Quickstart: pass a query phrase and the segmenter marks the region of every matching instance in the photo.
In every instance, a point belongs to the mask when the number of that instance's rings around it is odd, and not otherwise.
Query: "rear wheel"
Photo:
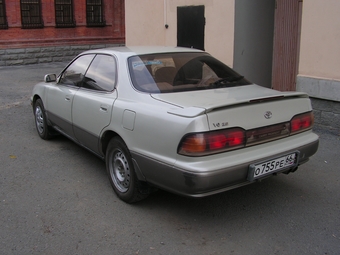
[[[120,138],[114,137],[116,138],[112,138],[108,145],[106,153],[106,167],[110,182],[115,192],[120,199],[128,203],[133,203],[141,200],[146,198],[149,194],[150,190],[147,184],[139,181],[136,175],[130,154],[124,142]]]
[[[38,133],[41,138],[46,140],[51,138],[51,126],[50,128],[47,124],[47,120],[44,107],[42,102],[41,99],[37,99],[34,104],[34,110],[35,122],[36,128]]]

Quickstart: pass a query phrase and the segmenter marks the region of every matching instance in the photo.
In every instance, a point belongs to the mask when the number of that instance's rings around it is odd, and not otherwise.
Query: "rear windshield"
[[[241,76],[226,65],[206,53],[168,53],[166,54],[155,54],[134,56],[129,58],[129,70],[134,87],[139,91],[151,93],[166,93],[186,91],[190,91],[247,85],[251,83]]]

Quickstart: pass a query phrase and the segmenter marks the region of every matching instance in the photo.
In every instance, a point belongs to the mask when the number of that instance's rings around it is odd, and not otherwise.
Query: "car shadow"
[[[161,190],[154,192],[145,200],[135,204],[136,210],[148,210],[150,209],[160,211],[166,214],[190,215],[193,218],[206,221],[213,220],[217,217],[228,219],[241,218],[247,219],[250,214],[261,216],[269,214],[278,213],[277,208],[284,207],[291,207],[291,204],[298,205],[301,198],[301,189],[292,182],[284,175],[280,175],[276,177],[269,178],[263,181],[207,197],[199,198],[189,198],[180,196]]]

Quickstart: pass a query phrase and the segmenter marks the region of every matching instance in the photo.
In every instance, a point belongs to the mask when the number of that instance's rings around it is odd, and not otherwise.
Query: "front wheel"
[[[34,104],[34,111],[35,123],[37,131],[39,135],[42,139],[47,140],[51,138],[51,136],[52,136],[50,131],[51,127],[48,126],[45,112],[44,106],[41,100],[42,99],[37,99]]]
[[[150,191],[146,183],[141,182],[137,179],[130,154],[124,142],[120,138],[114,137],[116,138],[112,138],[108,145],[106,153],[106,167],[110,182],[115,192],[120,199],[128,203],[133,203],[145,199],[149,195]]]

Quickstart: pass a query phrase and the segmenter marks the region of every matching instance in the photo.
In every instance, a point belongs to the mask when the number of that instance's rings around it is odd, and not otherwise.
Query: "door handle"
[[[101,111],[107,112],[108,108],[108,106],[106,105],[101,105],[100,108]]]

